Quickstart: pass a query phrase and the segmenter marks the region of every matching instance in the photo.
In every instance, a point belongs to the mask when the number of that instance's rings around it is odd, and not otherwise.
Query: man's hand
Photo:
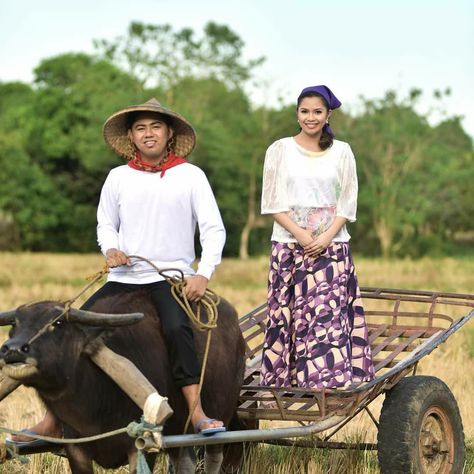
[[[130,266],[131,264],[130,260],[127,257],[125,253],[117,249],[113,248],[106,251],[106,262],[109,267],[112,268],[123,265],[127,265]]]
[[[196,275],[185,278],[186,283],[185,290],[185,294],[189,301],[196,302],[200,300],[204,295],[207,288],[208,283],[208,279],[201,275]]]

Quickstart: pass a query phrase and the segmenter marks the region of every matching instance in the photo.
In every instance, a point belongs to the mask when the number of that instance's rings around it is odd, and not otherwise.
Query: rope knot
[[[143,415],[140,422],[134,422],[136,421],[130,422],[127,426],[127,431],[126,431],[129,436],[133,438],[137,438],[142,436],[146,433],[161,433],[163,429],[162,425],[157,425],[144,421]]]

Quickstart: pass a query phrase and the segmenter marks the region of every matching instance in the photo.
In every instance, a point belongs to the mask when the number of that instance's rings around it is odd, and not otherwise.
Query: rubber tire
[[[436,473],[432,468],[430,474],[462,474],[465,462],[465,449],[463,428],[458,406],[452,393],[445,383],[436,377],[426,376],[411,376],[403,379],[387,392],[380,416],[378,436],[378,457],[382,474],[395,474],[420,473],[427,474],[422,468],[419,443],[420,439],[421,424],[425,415],[433,410],[441,410],[450,426],[454,442],[453,452],[454,456],[452,468],[447,470],[439,468]]]

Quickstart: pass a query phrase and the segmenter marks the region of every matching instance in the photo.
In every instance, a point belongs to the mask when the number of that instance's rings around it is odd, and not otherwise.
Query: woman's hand
[[[304,248],[312,244],[313,240],[314,240],[311,231],[307,230],[308,229],[299,228],[297,233],[296,231],[294,235],[294,236],[300,245]]]
[[[326,250],[327,247],[331,244],[332,240],[332,235],[327,231],[322,233],[315,238],[308,244],[303,246],[304,251],[306,255],[312,257],[316,257]]]
[[[112,268],[123,265],[127,265],[130,266],[131,264],[130,260],[125,253],[115,248],[111,248],[106,251],[106,263],[108,267]]]

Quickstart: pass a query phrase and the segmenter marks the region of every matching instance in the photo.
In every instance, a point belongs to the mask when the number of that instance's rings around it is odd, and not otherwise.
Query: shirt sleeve
[[[199,230],[200,240],[202,251],[201,256],[196,273],[210,279],[216,267],[221,261],[223,248],[225,243],[226,234],[223,222],[212,190],[206,176],[202,173],[201,179],[197,180],[196,185],[193,190],[193,211],[195,214]]]
[[[355,157],[349,145],[346,143],[341,157],[339,169],[339,188],[337,192],[336,216],[345,217],[349,222],[353,222],[356,220],[358,185]]]
[[[102,253],[105,256],[107,250],[111,248],[119,249],[119,231],[120,223],[118,207],[118,198],[112,175],[110,172],[102,188],[97,213],[97,240]]]
[[[286,212],[290,210],[288,201],[287,182],[287,174],[286,165],[284,157],[284,145],[280,140],[271,144],[267,151],[265,157],[262,186],[261,209],[261,214],[272,214],[282,212]]]

